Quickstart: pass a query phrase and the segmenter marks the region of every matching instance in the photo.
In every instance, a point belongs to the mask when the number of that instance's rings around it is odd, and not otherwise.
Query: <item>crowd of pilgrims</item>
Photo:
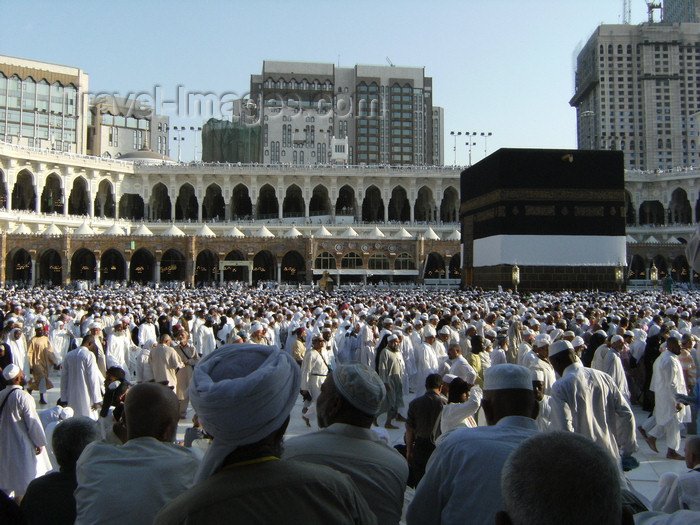
[[[361,523],[514,523],[546,523],[515,516],[524,503],[507,501],[505,469],[517,474],[514,450],[542,434],[561,438],[561,431],[585,436],[590,449],[596,442],[618,479],[605,491],[618,495],[623,513],[606,523],[625,523],[625,512],[660,511],[665,514],[637,514],[638,523],[672,523],[641,518],[699,522],[700,440],[695,437],[700,329],[700,293],[618,292],[522,293],[428,289],[322,291],[239,289],[158,290],[146,287],[120,290],[39,288],[1,291],[0,341],[0,489],[5,492],[0,517],[20,523],[152,523],[200,523],[250,511],[252,522]],[[685,460],[690,474],[661,476],[659,495],[651,502],[634,491],[621,472],[636,468],[637,435],[667,459]],[[225,497],[235,503],[209,502],[215,510],[191,510],[193,500],[208,500],[219,484],[202,493],[211,476],[238,474],[240,464],[247,469],[238,489]],[[303,425],[322,430],[281,443],[293,405],[300,401]],[[568,400],[564,378],[576,367],[595,370],[587,381]],[[463,486],[463,496],[442,493],[447,475],[482,486],[483,495]],[[351,477],[326,479],[327,470],[296,471],[285,465],[305,462],[330,467]],[[446,474],[468,454],[458,448],[480,432],[487,445],[472,444],[470,462],[455,474]],[[174,442],[178,419],[186,418],[190,405],[196,415],[182,442]],[[487,432],[523,416],[532,421],[504,436]],[[587,455],[579,442],[555,441],[539,445]],[[46,394],[60,374],[60,394],[57,406],[47,408]],[[286,469],[255,474],[281,455]],[[404,428],[404,439],[393,448],[389,431]],[[650,413],[646,421],[635,421],[632,404]],[[571,481],[571,471],[562,473],[566,480],[548,479],[552,486]],[[254,502],[274,486],[277,497]],[[561,355],[572,356],[558,367]]]

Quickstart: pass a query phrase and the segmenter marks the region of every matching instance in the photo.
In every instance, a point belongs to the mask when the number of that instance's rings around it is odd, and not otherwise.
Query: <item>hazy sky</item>
[[[347,1],[240,1],[228,0],[112,1],[0,0],[0,18],[3,22],[0,53],[79,67],[89,74],[90,92],[148,93],[144,100],[157,96],[170,101],[179,91],[247,94],[250,74],[261,72],[263,59],[338,63],[345,68],[359,63],[385,65],[388,57],[394,65],[425,67],[426,75],[433,77],[434,103],[445,108],[445,164],[454,163],[452,131],[493,132],[488,142],[488,153],[500,147],[576,147],[574,109],[567,104],[573,93],[574,55],[600,23],[620,23],[623,0],[523,0]],[[645,0],[632,0],[632,23],[647,20]],[[201,125],[206,118],[195,116],[189,119],[173,116],[168,106],[172,125]],[[462,136],[457,144],[457,164],[467,164],[468,149]],[[193,158],[193,136],[188,132],[183,148],[183,161]],[[484,157],[484,141],[479,137],[472,151],[473,163]],[[171,155],[177,148],[171,143]]]

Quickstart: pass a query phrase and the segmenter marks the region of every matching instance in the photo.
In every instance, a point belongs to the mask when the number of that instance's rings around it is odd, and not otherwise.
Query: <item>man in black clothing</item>
[[[86,417],[78,416],[66,420],[57,425],[53,433],[52,442],[55,456],[60,468],[59,472],[52,472],[31,481],[21,502],[20,508],[25,517],[27,525],[40,525],[44,524],[61,525],[72,525],[76,518],[76,506],[73,493],[77,486],[75,467],[78,459],[84,448],[90,443],[100,438],[100,434],[96,422]]]
[[[415,398],[409,405],[406,426],[406,457],[411,469],[411,475],[409,479],[409,486],[415,487],[424,475],[427,462],[435,447],[431,437],[436,422],[444,406],[447,402],[446,398],[439,393],[443,382],[440,374],[431,374],[427,376],[425,384],[426,392],[423,396]]]

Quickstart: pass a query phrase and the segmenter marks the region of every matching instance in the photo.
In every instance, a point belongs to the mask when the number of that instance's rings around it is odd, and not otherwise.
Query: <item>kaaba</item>
[[[573,290],[594,289],[611,291],[620,289],[624,282],[626,259],[624,179],[623,153],[618,151],[520,149],[502,148],[461,173],[461,197],[460,218],[462,225],[463,259],[463,285],[490,289],[517,289],[521,292],[543,290]]]

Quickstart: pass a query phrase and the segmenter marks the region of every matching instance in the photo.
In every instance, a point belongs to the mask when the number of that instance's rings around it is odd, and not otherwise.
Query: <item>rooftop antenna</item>
[[[630,24],[631,20],[631,0],[623,0],[623,4],[622,21],[623,24]]]
[[[662,9],[662,4],[659,2],[655,2],[652,0],[646,0],[647,7],[648,11],[648,19],[649,23],[654,23],[654,10],[658,10],[661,11]]]
[[[395,67],[394,65],[388,56],[387,55],[386,60],[390,67]]]

